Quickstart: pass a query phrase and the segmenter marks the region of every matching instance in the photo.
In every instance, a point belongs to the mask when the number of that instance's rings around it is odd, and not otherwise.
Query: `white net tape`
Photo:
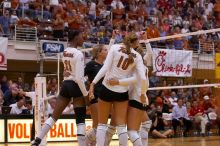
[[[139,42],[141,43],[152,42],[171,39],[182,37],[192,36],[195,35],[199,35],[211,33],[216,33],[220,31],[220,28],[216,28],[218,29],[203,30],[198,31],[194,32],[187,33],[181,34],[172,35],[163,37],[154,38],[146,40],[140,40]],[[83,49],[80,51],[84,52],[88,52],[92,50],[92,48],[85,48],[87,49]]]

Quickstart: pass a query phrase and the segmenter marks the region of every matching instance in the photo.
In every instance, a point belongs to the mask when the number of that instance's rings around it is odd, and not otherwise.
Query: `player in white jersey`
[[[119,79],[111,79],[109,80],[109,84],[113,86],[116,85],[129,86],[129,98],[128,117],[128,134],[130,139],[134,146],[145,146],[147,145],[148,133],[148,129],[149,131],[151,125],[151,121],[149,121],[149,117],[147,115],[146,110],[146,106],[142,104],[141,97],[140,99],[141,91],[141,87],[139,83],[137,82],[141,79],[140,78],[137,74],[138,73],[134,73],[133,77],[117,80]],[[148,72],[148,70],[146,66],[145,68],[146,72],[147,84],[147,88],[149,87]],[[147,50],[151,50],[151,48],[150,44],[147,44],[146,46]],[[142,125],[140,133],[141,136],[139,136],[138,132],[140,128],[141,122],[142,124]],[[142,51],[138,50],[140,51],[136,50],[141,54],[142,54]],[[144,58],[146,58],[147,55],[146,54]]]
[[[86,64],[85,71],[85,76],[89,77],[88,78],[89,83],[91,83],[103,65],[107,55],[109,48],[114,44],[115,40],[115,35],[117,34],[113,30],[112,37],[108,46],[104,45],[97,45],[93,48],[92,53],[93,59],[89,62]],[[86,134],[86,143],[88,146],[92,146],[96,145],[96,131],[98,123],[98,99],[100,95],[100,91],[102,88],[102,80],[101,80],[95,85],[94,92],[94,97],[90,102],[89,108],[90,110],[91,116],[93,123],[93,128],[89,131]],[[108,127],[112,128],[113,126],[111,125]],[[111,123],[113,123],[112,121],[111,119]],[[110,128],[110,132],[112,131]],[[112,137],[111,135],[110,137]],[[108,141],[107,139],[106,141]]]
[[[85,146],[85,125],[86,109],[84,96],[88,95],[84,82],[84,59],[83,55],[81,51],[77,50],[77,47],[81,47],[83,42],[83,38],[80,32],[78,31],[70,31],[68,35],[70,43],[70,47],[66,48],[64,51],[62,60],[64,65],[64,79],[59,96],[57,100],[55,108],[51,117],[47,119],[41,131],[34,141],[32,142],[32,146],[38,146],[41,142],[41,141],[58,119],[64,110],[71,100],[73,97],[74,112],[75,110],[77,129],[77,137],[79,146]]]
[[[125,37],[124,44],[118,45],[113,45],[108,54],[105,62],[103,66],[95,78],[90,86],[90,97],[93,97],[94,85],[104,76],[103,84],[98,103],[98,107],[100,112],[98,112],[98,124],[96,137],[97,141],[97,146],[104,146],[107,126],[108,117],[112,106],[113,105],[115,120],[116,127],[119,138],[119,146],[127,146],[128,139],[126,125],[127,118],[128,96],[128,87],[122,86],[120,85],[116,86],[112,86],[108,84],[108,80],[112,78],[122,79],[130,76],[133,72],[137,72],[138,76],[140,77],[141,89],[141,98],[146,99],[145,92],[146,94],[146,81],[145,70],[143,70],[143,65],[144,67],[143,61],[141,55],[134,50],[139,44],[137,36],[133,33]]]

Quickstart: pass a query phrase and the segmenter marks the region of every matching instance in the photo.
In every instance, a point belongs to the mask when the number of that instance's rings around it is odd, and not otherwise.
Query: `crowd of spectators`
[[[210,129],[217,128],[217,126],[220,132],[220,113],[219,115],[220,105],[216,105],[216,94],[214,94],[213,89],[209,87],[202,87],[200,88],[176,89],[157,90],[155,91],[148,91],[148,97],[150,100],[149,110],[147,111],[149,116],[152,121],[152,126],[151,130],[152,136],[161,138],[165,138],[172,137],[173,135],[177,136],[181,133],[178,133],[179,129],[182,130],[182,136],[190,136],[189,132],[192,128],[196,131],[192,134],[198,134],[204,137],[206,134],[210,134]],[[34,90],[33,86],[29,86],[26,82],[25,84],[22,77],[18,77],[17,81],[7,80],[6,76],[1,77],[0,104],[0,109],[2,109],[2,107],[11,107],[9,114],[15,115],[26,114],[33,114],[33,106],[32,102],[34,99],[34,97],[27,94]],[[48,106],[47,111],[49,115],[53,112],[57,98],[56,96],[58,89],[57,81],[54,77],[48,80],[47,86],[47,90],[48,96],[54,95],[54,97],[48,101]],[[151,87],[181,85],[185,84],[181,78],[172,84],[168,84],[167,81],[163,80],[159,77],[157,77],[152,74],[149,79]],[[74,114],[73,105],[70,103],[66,109],[64,110],[63,114]],[[208,83],[208,80],[204,79],[204,84]],[[89,109],[86,113],[89,114]]]
[[[116,43],[121,42],[123,37],[128,33],[126,32],[134,31],[138,34],[143,31],[147,31],[148,38],[152,38],[196,31],[218,28],[220,24],[220,0],[58,0],[58,5],[53,4],[55,0],[51,1],[47,0],[11,0],[11,9],[2,9],[2,15],[0,18],[0,30],[2,34],[13,34],[15,24],[18,26],[36,27],[38,31],[38,37],[44,39],[52,39],[54,38],[65,39],[68,34],[69,29],[82,29],[87,42],[108,44],[113,30],[118,30],[118,33],[116,37]],[[172,49],[190,49],[199,50],[198,42],[211,42],[219,40],[219,34],[217,33],[204,35],[192,36],[161,41],[152,44],[156,46]],[[216,45],[216,50],[220,50],[218,48],[218,42]]]
[[[59,5],[50,5],[49,0],[11,0],[12,5],[11,9],[4,9],[0,18],[0,30],[3,35],[13,34],[14,26],[31,27],[37,27],[38,31],[38,37],[44,39],[61,38],[65,38],[69,29],[79,29],[83,31],[83,34],[87,42],[84,46],[88,46],[92,43],[99,43],[108,44],[113,32],[111,31],[116,30],[115,42],[120,43],[128,32],[135,31],[139,36],[143,31],[146,32],[148,38],[153,38],[202,30],[217,28],[220,26],[220,0],[99,0],[95,1],[79,0],[59,0]],[[148,91],[148,96],[151,102],[149,107],[148,114],[153,121],[153,125],[151,129],[152,134],[157,137],[164,138],[170,137],[174,133],[176,136],[178,127],[183,128],[183,136],[187,136],[189,131],[192,126],[200,131],[203,137],[216,121],[220,132],[220,119],[219,108],[214,104],[216,99],[211,88],[205,87],[202,88],[176,89],[152,91]],[[32,98],[27,96],[26,92],[34,91],[34,86],[23,82],[23,78],[18,77],[17,81],[7,80],[7,76],[2,76],[0,86],[1,86],[0,95],[0,106],[11,106],[11,114],[33,114]],[[218,33],[211,34],[185,37],[152,43],[152,46],[174,49],[189,49],[198,50],[199,41],[203,41],[206,46],[214,41],[218,41],[220,37]],[[179,79],[171,84],[165,80],[163,81],[153,73],[149,78],[151,87],[178,85],[184,85],[183,80]],[[49,79],[47,86],[47,94],[55,96],[58,91],[57,79]],[[56,97],[48,100],[48,113],[52,113],[56,102]],[[73,108],[71,104],[65,109],[64,114],[73,114]],[[220,45],[216,43],[215,51],[219,51]],[[204,84],[208,82],[208,80],[204,80]]]

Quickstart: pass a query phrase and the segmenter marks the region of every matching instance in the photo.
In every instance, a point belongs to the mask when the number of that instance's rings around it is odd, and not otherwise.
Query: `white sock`
[[[53,126],[56,122],[52,117],[49,117],[45,122],[40,132],[37,137],[41,139],[42,140],[48,132]]]
[[[109,125],[106,133],[105,146],[109,146],[113,136],[115,133],[116,132],[116,128],[114,126],[110,125]]]
[[[107,129],[107,125],[105,124],[98,124],[96,136],[96,140],[97,146],[104,146],[105,142],[106,133]]]
[[[120,126],[116,126],[117,131],[119,139],[119,146],[127,146],[128,144],[128,137],[127,130],[125,125],[118,125]]]
[[[142,143],[143,146],[148,146],[148,133],[151,127],[152,123],[152,121],[150,120],[148,121],[142,122],[141,128],[140,131],[140,135]]]
[[[152,125],[152,121],[150,120],[144,122],[142,122],[141,127],[142,128],[143,128],[149,132]]]
[[[91,145],[95,143],[96,145],[96,129],[94,128],[92,129],[88,132],[86,134],[86,145]]]
[[[86,132],[84,131],[86,131],[85,127],[86,129],[85,123],[80,123],[78,124],[77,125],[77,135],[78,145],[81,146],[86,146],[85,134]]]
[[[129,132],[128,130],[128,133],[130,140],[133,144],[133,146],[143,146],[142,143],[141,139],[137,131],[130,130]]]
[[[143,129],[141,129],[140,134],[141,139],[142,143],[143,146],[148,146],[148,131],[147,131]]]

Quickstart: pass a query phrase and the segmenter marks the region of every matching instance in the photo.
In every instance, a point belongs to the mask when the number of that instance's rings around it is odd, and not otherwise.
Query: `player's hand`
[[[116,39],[115,38],[117,34],[116,30],[113,30],[112,35],[112,39]]]
[[[65,77],[69,77],[71,74],[69,72],[65,71],[63,73],[64,78]]]
[[[107,81],[109,85],[113,86],[118,85],[119,85],[119,80],[117,79],[112,78]]]
[[[148,38],[147,37],[147,33],[144,31],[141,32],[141,37],[143,40],[147,40]]]
[[[149,105],[149,102],[147,97],[146,94],[141,94],[141,97],[140,98],[142,103],[144,107],[148,107],[146,106]]]
[[[89,100],[92,101],[90,100],[94,99],[94,83],[92,83],[90,84],[89,95]]]

